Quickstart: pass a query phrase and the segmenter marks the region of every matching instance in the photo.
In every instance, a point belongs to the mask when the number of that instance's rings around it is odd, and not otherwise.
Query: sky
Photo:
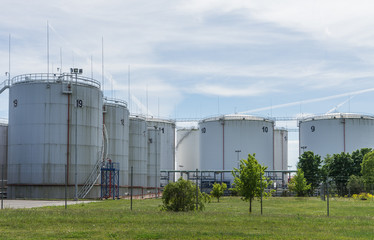
[[[58,68],[67,73],[71,67],[82,68],[85,76],[94,78],[102,82],[105,96],[127,100],[131,112],[145,114],[180,121],[197,120],[216,115],[242,113],[278,119],[276,126],[289,128],[289,167],[295,170],[298,154],[298,137],[296,120],[279,121],[286,118],[292,119],[308,115],[317,115],[329,112],[349,112],[374,115],[374,30],[374,1],[326,0],[301,1],[293,0],[276,1],[270,0],[187,0],[135,0],[78,1],[66,0],[35,0],[31,1],[1,0],[0,21],[0,82],[7,79],[5,73],[10,71],[10,77],[26,73],[59,72]],[[8,89],[0,95],[0,119],[8,118]]]

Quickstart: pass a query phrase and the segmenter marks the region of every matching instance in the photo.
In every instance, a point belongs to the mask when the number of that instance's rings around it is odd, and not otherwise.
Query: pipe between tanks
[[[346,151],[346,122],[344,118],[343,120],[343,144],[344,154]]]
[[[222,136],[222,142],[223,146],[222,144],[223,157],[222,155],[223,164],[222,169],[225,170],[225,137],[224,132],[225,134],[224,127],[225,123],[223,119],[222,121],[222,131],[223,135]]]
[[[70,94],[68,94],[68,104],[67,127],[67,162],[66,177],[67,185],[69,185],[69,166],[70,148]],[[68,85],[68,89],[70,90],[70,85]]]

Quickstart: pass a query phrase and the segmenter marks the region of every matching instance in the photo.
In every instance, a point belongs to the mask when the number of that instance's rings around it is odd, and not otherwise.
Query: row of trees
[[[239,168],[235,168],[232,172],[234,179],[234,186],[231,190],[241,197],[242,200],[249,202],[249,212],[252,212],[252,202],[255,197],[267,197],[272,193],[263,191],[272,183],[270,179],[265,177],[264,174],[267,167],[261,165],[255,158],[255,154],[249,154],[247,159],[240,160]],[[204,204],[208,201],[210,197],[203,193],[201,193],[199,188],[192,182],[180,178],[177,182],[173,183],[174,182],[169,183],[164,189],[162,198],[163,202],[162,210],[179,211],[200,210],[204,209]],[[211,192],[212,196],[217,198],[218,202],[220,197],[222,196],[227,187],[225,183],[220,184],[215,183]]]
[[[322,182],[328,181],[335,185],[337,191],[340,196],[343,196],[348,194],[359,193],[363,191],[370,191],[374,185],[374,151],[370,148],[363,148],[350,153],[344,153],[329,155],[326,156],[323,161],[319,155],[316,155],[310,151],[305,152],[299,157],[299,161],[297,166],[298,170],[298,174],[295,176],[299,176],[299,169],[303,172],[307,185],[311,185],[305,193],[312,195]]]

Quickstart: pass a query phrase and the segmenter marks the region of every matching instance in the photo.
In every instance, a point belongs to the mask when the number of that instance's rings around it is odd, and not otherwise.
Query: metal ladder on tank
[[[90,191],[101,176],[101,169],[104,163],[103,159],[106,158],[104,143],[103,144],[102,148],[98,155],[98,159],[93,169],[83,185],[79,190],[78,193],[78,198],[85,198]],[[103,137],[103,142],[106,142],[106,147],[108,143],[107,134],[107,133],[105,125],[103,125],[104,132]]]

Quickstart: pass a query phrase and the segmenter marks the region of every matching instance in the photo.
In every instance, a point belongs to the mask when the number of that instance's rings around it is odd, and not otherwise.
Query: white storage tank
[[[188,129],[178,129],[177,132],[176,156],[177,162],[177,170],[183,170],[194,171],[200,167],[199,156],[200,158],[200,143],[199,139],[200,135],[199,129],[193,128]]]
[[[274,129],[274,170],[288,170],[288,132],[286,129],[282,128],[276,128],[278,129]]]
[[[148,128],[148,158],[147,167],[148,171],[147,178],[147,184],[148,190],[147,192],[153,193],[157,193],[160,186],[160,168],[161,144],[160,146],[161,140],[161,130],[154,128],[150,127],[152,128]]]
[[[6,185],[7,175],[7,151],[8,143],[7,145],[8,139],[8,125],[4,123],[0,122],[0,187],[2,178],[4,181],[4,185]],[[1,174],[4,173],[4,175]]]
[[[156,128],[160,130],[160,169],[161,171],[170,170],[175,170],[175,130],[176,126],[174,121],[152,118],[147,118],[147,123],[148,127],[151,127]],[[169,179],[172,180],[174,179]]]
[[[319,116],[310,117],[299,120],[299,152],[300,156],[304,151],[311,151],[321,156],[322,160],[327,154],[333,155],[332,154],[344,152],[350,153],[358,149],[365,148],[374,148],[374,116],[370,116],[350,113],[336,113],[332,114],[328,114]]]
[[[267,170],[274,170],[273,137],[274,121],[264,118],[245,115],[227,115],[219,117],[209,118],[199,122],[200,136],[200,170],[233,170],[233,168],[239,166],[239,159],[246,159],[249,154],[254,154],[259,163],[268,167]],[[232,184],[232,173],[224,173],[224,180],[230,180]]]
[[[113,99],[105,98],[104,101],[103,111],[104,117],[104,131],[106,146],[106,158],[110,159],[114,162],[119,163],[119,174],[120,196],[124,196],[128,190],[127,190],[129,170],[128,166],[129,164],[129,112],[126,102],[118,99]]]
[[[142,194],[145,187],[147,187],[147,173],[148,175],[147,162],[147,129],[146,118],[139,116],[130,116],[129,142],[129,171],[133,166],[133,185],[134,189],[133,194]],[[129,173],[129,184],[131,184],[131,176]]]
[[[101,160],[102,142],[102,95],[99,82],[79,75],[69,74],[58,75],[54,74],[28,74],[13,77],[9,91],[9,116],[8,139],[8,198],[64,198],[65,177],[68,176],[68,197],[73,198],[75,194],[75,173],[77,173],[77,183],[80,186],[85,183],[97,162]],[[100,191],[96,186],[86,197],[99,197]],[[77,165],[74,163],[77,155]],[[67,172],[65,176],[65,166]]]

